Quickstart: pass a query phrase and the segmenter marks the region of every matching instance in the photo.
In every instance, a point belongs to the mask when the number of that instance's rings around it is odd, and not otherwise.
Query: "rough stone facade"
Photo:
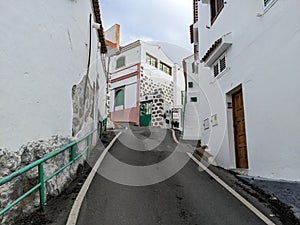
[[[0,149],[0,178],[6,176],[19,169],[37,160],[42,158],[53,151],[62,147],[71,142],[73,138],[59,136],[57,135],[46,141],[42,140],[31,142],[21,146],[18,152],[13,152],[6,148]],[[0,187],[0,208],[1,210],[24,193],[32,188],[38,181],[38,170],[36,166],[35,168],[5,184]],[[84,157],[47,182],[45,185],[45,193],[46,197],[59,195],[62,191],[75,177],[79,165],[83,163]],[[37,190],[14,207],[0,218],[0,224],[6,225],[7,224],[13,224],[14,219],[22,215],[25,215],[31,213],[39,207],[39,192]],[[44,177],[47,177],[70,161],[70,151],[67,150],[44,163]],[[82,146],[77,146],[77,151],[82,151]]]
[[[147,99],[153,99],[152,102],[152,118],[151,120],[152,126],[162,127],[160,128],[166,127],[164,115],[167,109],[166,110],[166,105],[173,105],[174,84],[173,82],[169,82],[163,83],[159,81],[152,79],[147,75],[142,73],[141,75],[140,88],[140,95],[141,99],[143,97]]]
[[[163,98],[165,101],[170,103],[173,104],[174,87],[174,83],[172,81],[163,83],[157,80],[155,80],[149,77],[148,75],[141,73],[140,84],[140,97],[146,96],[149,95],[154,95],[157,90],[160,89],[161,91],[160,96],[159,94],[155,97],[159,98]]]
[[[72,135],[75,136],[82,129],[84,122],[86,122],[89,117],[93,119],[94,118],[95,98],[94,100],[95,92],[95,82],[92,88],[89,79],[85,75],[78,85],[74,85],[72,89],[73,111]]]
[[[152,116],[151,121],[153,126],[163,127],[164,125],[164,99],[159,96],[163,95],[163,91],[160,89],[155,89],[155,91],[153,94],[154,98],[152,101]]]

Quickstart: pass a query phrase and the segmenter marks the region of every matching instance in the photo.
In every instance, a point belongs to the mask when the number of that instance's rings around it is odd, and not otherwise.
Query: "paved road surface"
[[[217,224],[224,225],[228,224],[233,225],[255,225],[264,224],[261,220],[207,174],[198,170],[198,166],[190,159],[181,170],[169,179],[155,184],[144,186],[130,186],[117,183],[109,180],[98,174],[95,176],[93,181],[82,205],[77,224],[82,225],[150,225],[156,224],[171,225],[203,225]],[[115,158],[125,163],[137,166],[145,166],[154,164],[168,158],[176,147],[170,131],[155,129],[150,131],[144,128],[135,128],[135,127],[126,131],[120,136],[120,140],[115,143],[110,152]],[[121,182],[127,179],[137,181],[139,177],[130,178],[128,171],[123,173],[118,167],[112,167],[110,160],[105,158],[100,168],[101,171],[112,171],[118,176],[122,177],[127,176]],[[143,150],[151,148],[148,143],[145,144],[144,140],[153,140],[155,145],[155,140],[160,143],[156,148],[146,151],[137,151],[137,147]],[[136,173],[132,176],[142,176],[140,181],[145,182],[145,177],[150,176],[145,174]],[[183,158],[188,155],[180,151],[175,154]],[[160,173],[166,173],[167,168],[163,169],[158,167]],[[132,143],[128,149],[128,143]],[[163,141],[158,139],[163,137]]]

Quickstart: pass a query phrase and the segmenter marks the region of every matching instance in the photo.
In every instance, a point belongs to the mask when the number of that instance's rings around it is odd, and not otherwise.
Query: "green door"
[[[148,101],[150,102],[144,102],[140,103],[140,126],[151,126],[151,122],[152,108],[152,101]]]

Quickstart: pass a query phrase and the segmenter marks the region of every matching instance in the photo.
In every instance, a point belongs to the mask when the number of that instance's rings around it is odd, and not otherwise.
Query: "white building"
[[[185,74],[186,82],[186,90],[184,98],[185,99],[184,116],[184,120],[183,139],[188,140],[201,140],[201,125],[199,116],[200,114],[200,104],[201,90],[199,85],[198,68],[195,59],[197,59],[197,55],[193,54],[183,60],[183,66]]]
[[[198,83],[202,94],[199,98],[199,125],[201,129],[201,137],[202,145],[208,145],[208,151],[215,156],[219,165],[226,168],[239,168],[241,172],[251,175],[277,179],[294,180],[300,180],[300,154],[299,150],[300,142],[300,102],[299,97],[300,93],[299,82],[300,67],[298,65],[298,57],[300,46],[300,16],[299,12],[300,4],[298,0],[281,1],[277,0],[258,0],[252,1],[194,0],[194,6],[195,20],[191,30],[194,38],[195,45],[199,46],[198,59],[194,62],[199,64],[198,73]]]
[[[40,139],[47,139],[54,135],[78,136],[87,133],[97,126],[98,120],[105,116],[105,103],[106,81],[100,58],[101,54],[106,52],[102,28],[98,30],[93,27],[94,22],[101,23],[98,0],[86,1],[61,1],[57,0],[47,1],[3,1],[0,5],[0,119],[0,148],[8,148],[16,152],[22,144]]]
[[[142,41],[136,41],[123,47],[115,54],[110,59],[111,85],[111,90],[110,117],[112,121],[119,122],[130,122],[142,126],[155,126],[166,127],[171,126],[171,121],[165,117],[170,109],[175,106],[181,105],[181,92],[184,88],[183,82],[177,87],[177,80],[183,79],[183,73],[181,67],[173,62],[164,52],[159,45],[147,43]]]

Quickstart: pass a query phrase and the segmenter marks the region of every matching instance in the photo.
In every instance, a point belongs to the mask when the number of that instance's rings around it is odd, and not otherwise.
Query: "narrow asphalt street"
[[[184,153],[190,149],[177,145],[174,141],[170,130],[131,127],[130,129],[123,131],[120,137],[110,150],[97,172],[82,204],[77,225],[141,225],[151,225],[155,224],[172,225],[220,224],[257,225],[265,223],[206,173],[198,169],[198,165]],[[165,162],[171,157],[173,162]]]

